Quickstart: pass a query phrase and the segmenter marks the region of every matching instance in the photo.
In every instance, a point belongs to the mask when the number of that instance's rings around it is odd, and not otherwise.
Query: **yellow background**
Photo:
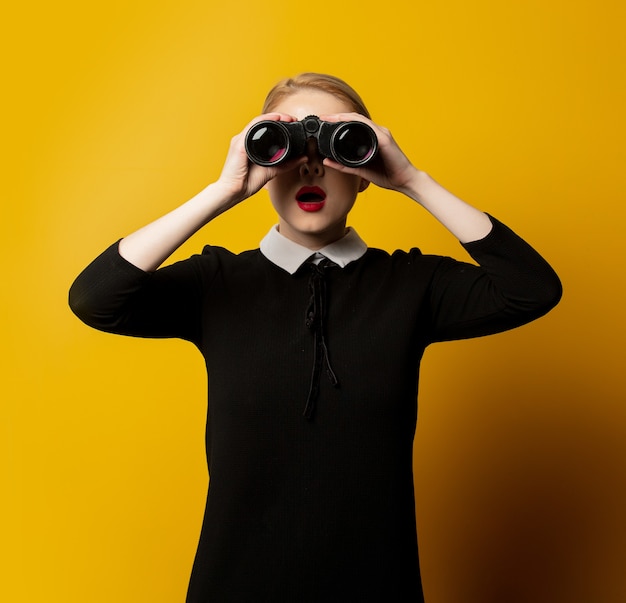
[[[203,447],[205,381],[202,360],[190,345],[175,341],[142,341],[102,334],[84,327],[66,308],[67,288],[80,269],[108,244],[182,202],[218,176],[230,138],[258,111],[266,90],[280,77],[306,70],[332,72],[359,89],[378,123],[388,126],[412,160],[460,196],[499,217],[535,245],[556,267],[566,287],[562,303],[549,316],[516,331],[478,340],[432,346],[424,361],[415,456],[417,511],[427,603],[623,603],[626,599],[626,426],[624,360],[626,289],[623,265],[623,224],[626,216],[624,3],[618,0],[434,1],[221,2],[180,0],[86,1],[27,2],[4,8],[0,26],[2,59],[2,369],[0,418],[1,520],[0,600],[15,603],[182,602],[199,532],[207,479]],[[419,246],[425,251],[467,257],[452,237],[408,199],[370,187],[357,204],[351,223],[371,245],[389,249]],[[186,244],[177,257],[190,255],[208,241],[238,250],[255,246],[274,220],[263,193],[216,220]]]

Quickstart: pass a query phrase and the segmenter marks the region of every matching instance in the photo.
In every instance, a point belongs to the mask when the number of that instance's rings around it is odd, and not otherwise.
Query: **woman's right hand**
[[[227,209],[250,197],[264,187],[266,183],[280,173],[291,170],[305,160],[304,156],[276,166],[265,167],[254,164],[249,159],[245,150],[245,138],[248,131],[255,124],[263,120],[270,120],[288,122],[297,121],[295,117],[280,113],[269,113],[257,117],[253,120],[238,134],[231,139],[229,150],[221,174],[215,184],[223,193],[224,197],[228,204]]]
[[[304,156],[274,167],[261,167],[250,162],[245,151],[245,136],[249,128],[260,120],[267,119],[286,121],[295,121],[294,117],[278,113],[272,113],[257,117],[239,134],[233,138],[219,179],[205,188],[191,199],[163,216],[127,236],[120,242],[119,249],[122,256],[136,266],[146,271],[155,270],[175,250],[185,241],[202,227],[219,215],[257,192],[270,180],[280,173],[293,169],[307,159]]]

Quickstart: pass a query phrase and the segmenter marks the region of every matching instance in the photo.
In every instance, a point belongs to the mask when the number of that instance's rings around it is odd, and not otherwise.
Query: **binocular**
[[[252,126],[246,134],[245,147],[248,157],[252,162],[261,166],[273,166],[305,153],[307,141],[311,138],[316,139],[319,152],[323,157],[330,158],[348,167],[356,167],[364,165],[373,159],[377,152],[378,142],[375,132],[369,125],[359,121],[337,122],[327,122],[320,120],[317,116],[311,115],[298,122],[287,122],[264,120]]]

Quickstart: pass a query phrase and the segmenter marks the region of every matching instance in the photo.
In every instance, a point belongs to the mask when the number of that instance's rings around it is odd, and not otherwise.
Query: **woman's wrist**
[[[245,196],[240,190],[236,190],[225,182],[218,180],[207,186],[192,199],[202,204],[206,211],[207,222],[222,213],[226,211],[243,200]]]
[[[423,205],[424,196],[427,190],[427,187],[432,186],[434,180],[425,172],[417,168],[413,167],[412,172],[405,185],[398,190],[421,205]]]
[[[442,186],[424,171],[416,169],[404,190],[405,194],[415,201],[433,216],[458,239],[464,243],[483,238],[491,231],[492,223],[486,214],[457,197]]]

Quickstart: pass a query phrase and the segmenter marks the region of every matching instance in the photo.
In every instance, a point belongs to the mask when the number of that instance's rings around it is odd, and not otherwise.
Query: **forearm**
[[[161,217],[122,239],[119,245],[119,251],[123,258],[144,271],[153,271],[183,243],[201,228],[232,205],[229,196],[218,183],[210,185],[187,202]]]
[[[461,242],[466,243],[482,239],[491,231],[492,226],[491,222],[486,214],[458,198],[440,185],[425,172],[415,169],[406,186],[403,187],[402,192],[417,202],[429,212]]]
[[[197,231],[217,216],[256,193],[270,180],[278,174],[297,167],[302,158],[269,168],[251,164],[248,159],[244,146],[245,134],[251,125],[260,119],[270,119],[292,121],[292,117],[279,113],[271,113],[257,118],[248,124],[242,132],[232,138],[228,155],[218,181],[210,185],[190,200],[174,210],[123,239],[120,243],[119,250],[123,258],[145,271],[153,271],[183,243]]]

